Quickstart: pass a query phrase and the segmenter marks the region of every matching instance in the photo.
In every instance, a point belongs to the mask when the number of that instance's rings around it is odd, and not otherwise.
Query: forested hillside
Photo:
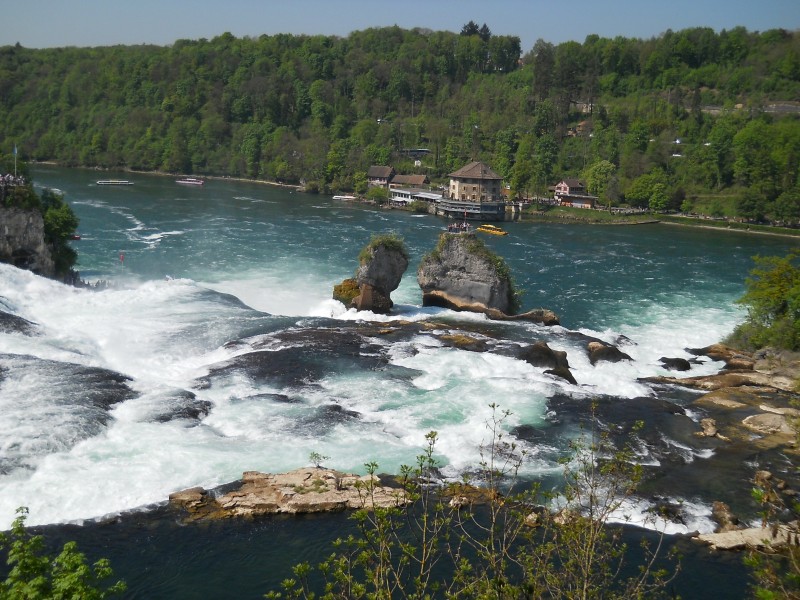
[[[604,202],[735,214],[755,220],[765,216],[795,223],[800,215],[800,102],[800,32],[690,29],[646,39],[587,37],[585,41],[553,44],[540,40],[524,55],[518,37],[494,35],[470,22],[458,33],[392,27],[355,32],[346,37],[278,35],[239,39],[227,33],[210,40],[181,40],[168,47],[145,46],[39,49],[0,47],[0,142],[8,153],[16,142],[23,158],[72,165],[109,167],[256,178],[295,183],[305,180],[310,189],[364,189],[366,169],[373,164],[391,164],[401,172],[426,171],[435,181],[475,157],[484,160],[507,179],[515,195],[542,194],[561,177],[581,176]],[[420,168],[401,150],[429,148]]]

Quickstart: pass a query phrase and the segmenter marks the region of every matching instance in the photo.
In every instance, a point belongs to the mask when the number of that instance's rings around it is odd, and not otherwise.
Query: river
[[[660,440],[642,437],[642,461],[649,465],[690,464],[700,472],[715,451],[676,437],[697,425],[684,391],[650,387],[639,378],[665,374],[660,357],[690,357],[686,350],[720,341],[744,316],[737,304],[754,255],[783,255],[796,244],[788,238],[662,225],[618,226],[505,222],[509,236],[483,238],[508,263],[526,310],[545,306],[560,316],[560,328],[519,322],[494,324],[479,316],[423,307],[415,275],[420,258],[433,248],[446,222],[436,217],[370,207],[253,183],[212,178],[203,186],[180,186],[170,177],[37,166],[32,172],[36,185],[60,189],[80,219],[77,268],[85,281],[111,283],[102,290],[72,288],[0,264],[0,309],[36,323],[38,334],[0,333],[0,528],[8,527],[18,506],[29,506],[31,525],[55,525],[56,536],[73,537],[122,564],[121,573],[134,583],[129,597],[178,597],[175,590],[220,565],[213,577],[221,598],[232,584],[231,561],[244,570],[281,563],[270,583],[252,576],[238,597],[257,596],[288,574],[287,566],[343,531],[342,516],[273,520],[259,525],[176,529],[155,516],[170,492],[194,486],[212,487],[238,479],[244,470],[283,471],[308,464],[311,451],[327,456],[327,466],[363,473],[365,461],[376,461],[386,473],[413,462],[430,430],[439,431],[437,454],[446,476],[455,477],[478,463],[492,401],[513,414],[503,426],[530,453],[522,474],[532,479],[553,477],[570,439],[578,435],[588,406],[597,398],[610,407],[607,418],[648,421]],[[374,234],[401,234],[412,256],[389,316],[356,313],[331,299],[332,287],[355,272],[358,253]],[[348,353],[338,336],[365,322],[435,322],[483,334],[496,351],[468,353],[421,333],[392,340],[364,339],[362,352]],[[715,497],[690,477],[683,488],[671,480],[668,496],[685,507],[683,522],[661,524],[668,533],[711,530],[710,503]],[[558,379],[514,357],[510,349],[538,340],[567,353],[577,386]],[[591,365],[584,349],[584,335],[619,345],[634,361]],[[274,354],[269,366],[247,367],[254,347]],[[692,368],[691,375],[713,373],[722,365],[707,361]],[[132,179],[133,186],[97,186],[96,179]],[[629,508],[635,520],[649,509],[647,497]],[[264,549],[241,552],[242,540],[257,541]]]

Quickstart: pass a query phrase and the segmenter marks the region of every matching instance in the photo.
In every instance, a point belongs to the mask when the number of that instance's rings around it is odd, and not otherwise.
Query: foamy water
[[[430,430],[439,432],[437,451],[449,477],[474,467],[487,437],[492,401],[512,413],[503,427],[546,422],[548,397],[557,392],[589,397],[600,394],[631,398],[651,393],[636,378],[661,373],[655,354],[680,354],[693,332],[669,331],[676,345],[665,349],[663,331],[656,323],[625,334],[636,343],[623,348],[636,362],[592,366],[578,347],[552,342],[553,348],[567,350],[578,387],[549,376],[522,361],[488,353],[475,353],[439,346],[426,337],[390,349],[391,365],[408,370],[408,378],[386,383],[383,371],[328,376],[303,393],[303,404],[266,403],[258,395],[283,391],[235,379],[202,391],[194,389],[194,380],[213,366],[243,351],[222,346],[247,327],[267,324],[271,317],[229,301],[193,281],[147,281],[135,286],[98,292],[70,288],[0,264],[0,281],[6,310],[37,324],[41,335],[0,334],[0,365],[10,369],[0,388],[0,446],[6,454],[16,453],[24,465],[0,476],[0,523],[9,524],[18,505],[30,507],[32,523],[79,521],[162,502],[170,492],[196,485],[213,486],[238,478],[244,470],[279,471],[305,465],[312,450],[329,457],[328,463],[344,470],[363,471],[363,462],[374,460],[389,473],[414,460]],[[48,361],[103,368],[125,375],[137,396],[111,408],[108,421],[99,423],[104,411],[80,411],[67,401],[80,396],[80,381],[61,382],[42,371],[16,369],[8,356],[22,354]],[[152,420],[171,391],[189,389],[214,407],[199,425],[178,420],[163,423]],[[308,297],[305,285],[283,287],[298,294],[296,299],[271,295],[269,309],[287,313],[290,306],[342,320],[371,320],[376,316],[346,310],[339,303],[318,300],[302,304]],[[356,421],[327,426],[300,425],[314,408],[332,402],[361,415]],[[253,277],[214,285],[219,290],[258,306]],[[405,305],[385,320],[417,320],[452,315],[445,311]],[[556,469],[551,459],[526,462],[522,473],[532,475]],[[718,330],[707,331],[709,342],[731,325],[720,318]],[[588,332],[605,339],[617,332]],[[466,315],[466,320],[483,321],[481,315]],[[59,385],[68,386],[64,394],[53,393]]]
[[[522,345],[543,338],[554,350],[566,350],[576,386],[512,357],[491,352],[476,353],[445,346],[430,334],[395,343],[379,337],[370,341],[388,361],[361,355],[362,367],[330,371],[308,385],[290,386],[233,372],[203,387],[197,381],[212,369],[252,350],[248,344],[263,343],[262,352],[286,350],[270,337],[280,332],[365,321],[436,321],[482,326],[486,317],[423,307],[414,276],[417,261],[438,235],[437,221],[413,215],[350,210],[317,203],[298,205],[296,199],[257,187],[220,188],[219,197],[202,200],[215,190],[213,182],[190,198],[176,198],[173,203],[130,194],[116,201],[112,193],[68,181],[61,185],[82,217],[81,268],[115,284],[103,292],[72,288],[0,264],[0,310],[36,323],[36,334],[0,333],[0,529],[10,524],[19,505],[30,507],[29,523],[78,522],[164,502],[170,492],[198,485],[209,487],[235,480],[246,470],[280,471],[307,465],[311,451],[325,455],[329,466],[363,473],[365,462],[374,461],[387,473],[414,462],[432,429],[440,434],[436,452],[448,477],[475,467],[488,437],[493,403],[512,413],[502,424],[506,433],[521,425],[548,430],[554,420],[549,400],[559,394],[587,403],[599,395],[631,400],[654,393],[640,378],[664,374],[661,356],[690,358],[687,349],[715,343],[731,331],[741,315],[733,304],[735,276],[693,289],[689,278],[632,299],[631,285],[658,286],[633,271],[641,250],[631,240],[611,246],[606,260],[615,276],[597,275],[596,256],[575,261],[576,241],[535,228],[496,242],[526,293],[527,307],[546,306],[568,316],[562,327],[548,328],[521,322],[505,325],[509,344]],[[353,273],[358,248],[373,233],[400,228],[414,254],[408,273],[392,296],[396,304],[391,316],[358,313],[331,299],[332,286]],[[564,440],[521,443],[530,454],[521,471],[530,478],[554,473]],[[569,329],[616,344],[633,358],[633,362],[590,364],[580,340],[569,336]],[[120,381],[105,387],[77,367],[118,373]],[[691,375],[713,372],[719,365],[709,362],[693,368]],[[703,530],[707,511],[701,505],[694,526]],[[97,404],[110,395],[122,399],[110,408]],[[628,513],[644,516],[647,508],[633,504]],[[659,270],[659,256],[641,272]],[[715,267],[699,265],[706,280]],[[688,451],[686,460],[704,460]]]

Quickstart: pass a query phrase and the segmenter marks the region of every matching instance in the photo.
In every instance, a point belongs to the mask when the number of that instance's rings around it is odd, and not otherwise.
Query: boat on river
[[[508,232],[494,225],[490,224],[483,224],[475,229],[479,232],[495,235],[502,235],[500,236],[508,235]]]
[[[133,182],[128,180],[121,180],[115,179],[113,180],[100,180],[96,181],[96,185],[118,185],[116,186],[125,185],[133,185]]]
[[[189,185],[197,185],[201,186],[205,183],[203,179],[196,178],[190,177],[187,177],[176,180],[176,183],[180,184]]]
[[[333,200],[349,201],[353,201],[357,199],[356,196],[350,195],[333,195]]]

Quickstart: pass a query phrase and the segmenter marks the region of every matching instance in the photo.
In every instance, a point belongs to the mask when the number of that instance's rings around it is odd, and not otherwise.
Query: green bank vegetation
[[[756,33],[740,27],[719,32],[700,26],[645,39],[588,35],[585,40],[553,44],[541,39],[530,49],[522,48],[517,36],[500,36],[470,22],[458,33],[393,27],[355,31],[346,37],[282,35],[237,38],[227,32],[212,39],[180,40],[166,47],[144,45],[83,48],[26,49],[18,45],[0,47],[0,143],[8,153],[16,142],[22,157],[65,165],[232,176],[300,184],[313,191],[364,191],[368,166],[392,164],[401,173],[425,172],[437,183],[474,158],[490,164],[509,184],[512,197],[546,196],[548,187],[563,177],[581,177],[604,204],[727,215],[742,219],[796,225],[800,219],[797,166],[800,162],[800,33],[777,29]],[[408,149],[427,148],[418,168]]]
[[[44,539],[42,535],[33,535],[24,528],[28,510],[21,507],[9,533],[0,533],[0,550],[6,557],[10,570],[4,581],[0,581],[0,600],[100,600],[122,594],[126,589],[125,582],[105,583],[114,577],[108,560],[100,559],[92,565],[87,564],[85,556],[79,551],[75,542],[67,542],[57,556],[51,556],[46,553]]]
[[[800,351],[800,250],[796,250],[783,257],[754,257],[755,266],[746,280],[746,293],[737,301],[747,309],[746,321],[739,325],[726,341],[736,347],[752,351],[768,347],[792,351]]]
[[[387,600],[391,598],[669,598],[668,583],[677,572],[676,564],[668,557],[659,557],[659,546],[643,546],[643,562],[623,574],[627,548],[620,540],[620,529],[606,525],[609,518],[622,507],[641,477],[641,468],[635,465],[633,448],[615,449],[604,435],[591,433],[575,444],[563,462],[565,484],[561,493],[551,494],[537,487],[521,492],[512,492],[526,455],[503,438],[502,425],[509,415],[491,404],[492,416],[487,423],[489,436],[475,479],[482,484],[477,488],[467,481],[443,488],[430,482],[437,479],[436,432],[426,435],[427,446],[414,467],[403,467],[397,481],[410,502],[393,507],[368,510],[376,483],[366,482],[361,489],[365,507],[353,515],[359,532],[335,543],[330,556],[316,570],[306,562],[295,567],[293,577],[284,580],[281,590],[268,593],[267,598],[378,598]],[[366,464],[369,473],[375,475],[378,465]],[[315,576],[322,580],[318,586],[312,583]]]

